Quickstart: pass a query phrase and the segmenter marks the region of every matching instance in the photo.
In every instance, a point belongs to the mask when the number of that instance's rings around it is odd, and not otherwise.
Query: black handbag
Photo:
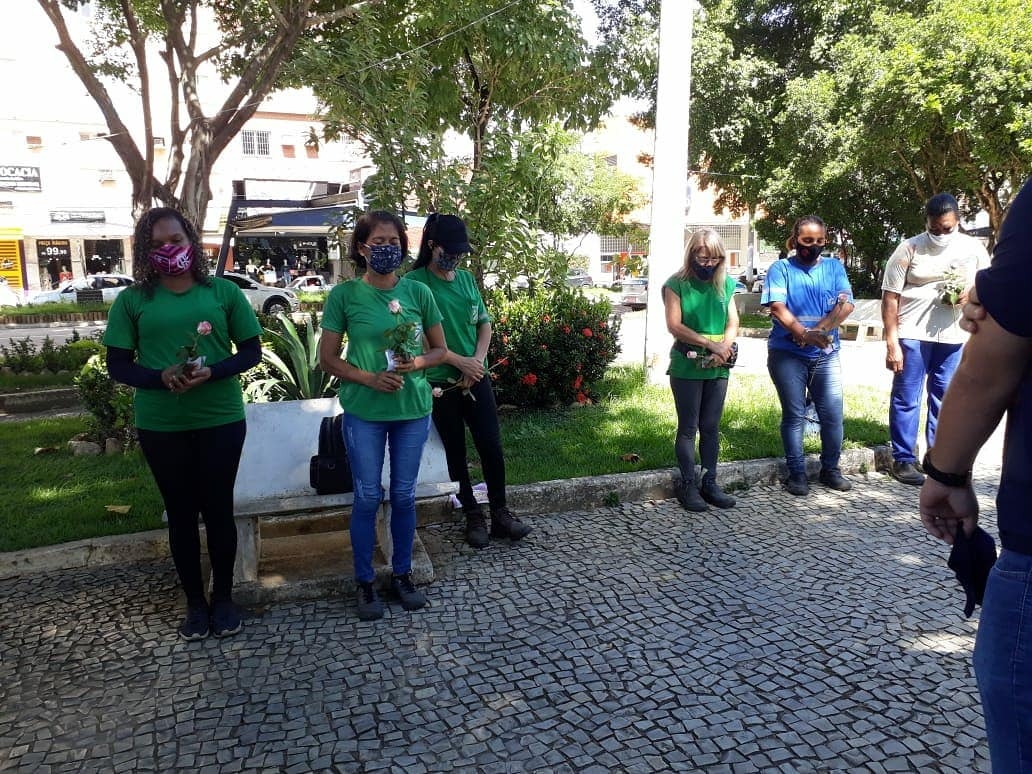
[[[353,492],[353,482],[347,452],[342,433],[343,413],[330,417],[323,417],[320,426],[318,448],[318,454],[310,458],[310,485],[321,495]]]

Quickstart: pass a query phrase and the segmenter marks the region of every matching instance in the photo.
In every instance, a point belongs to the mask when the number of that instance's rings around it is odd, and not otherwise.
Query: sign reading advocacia
[[[42,192],[40,171],[40,167],[16,165],[0,165],[0,190],[24,192]]]

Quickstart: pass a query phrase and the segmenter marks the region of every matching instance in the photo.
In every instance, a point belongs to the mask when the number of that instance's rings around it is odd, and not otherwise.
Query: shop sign
[[[106,215],[104,211],[68,210],[62,210],[60,211],[50,211],[50,220],[54,223],[102,223],[106,222]]]
[[[60,239],[36,239],[36,250],[40,263],[47,262],[54,260],[64,263],[70,262],[71,257],[70,240]]]
[[[32,166],[8,165],[0,165],[0,189],[17,191],[38,192],[42,190],[41,183],[40,168]]]

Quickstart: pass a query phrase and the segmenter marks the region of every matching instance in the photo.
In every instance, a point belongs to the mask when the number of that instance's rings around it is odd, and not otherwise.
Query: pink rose
[[[391,299],[388,304],[388,309],[391,313],[395,314],[399,314],[402,310],[400,302],[396,299]]]
[[[444,390],[439,387],[432,387],[432,398],[440,398],[443,394]]]
[[[212,331],[212,326],[210,322],[206,321],[200,321],[197,326],[196,331],[198,335],[209,335]]]

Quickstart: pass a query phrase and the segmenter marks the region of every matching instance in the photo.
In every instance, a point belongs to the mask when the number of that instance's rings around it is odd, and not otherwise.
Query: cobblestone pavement
[[[758,486],[740,494],[739,508],[688,515],[672,500],[534,517],[535,532],[521,545],[496,544],[476,554],[463,545],[457,524],[428,529],[426,539],[440,571],[426,611],[405,614],[396,603],[382,622],[359,623],[351,612],[352,600],[333,599],[253,610],[242,635],[224,641],[180,642],[173,633],[182,611],[170,562],[0,580],[0,771],[556,771],[782,771],[988,771],[987,750],[970,660],[976,622],[962,617],[962,595],[945,564],[947,548],[924,535],[914,519],[917,490],[872,473],[844,495],[815,486],[809,498],[793,498],[774,486]],[[993,531],[992,487],[982,483],[979,495]],[[995,471],[982,467],[980,481],[995,481]]]

